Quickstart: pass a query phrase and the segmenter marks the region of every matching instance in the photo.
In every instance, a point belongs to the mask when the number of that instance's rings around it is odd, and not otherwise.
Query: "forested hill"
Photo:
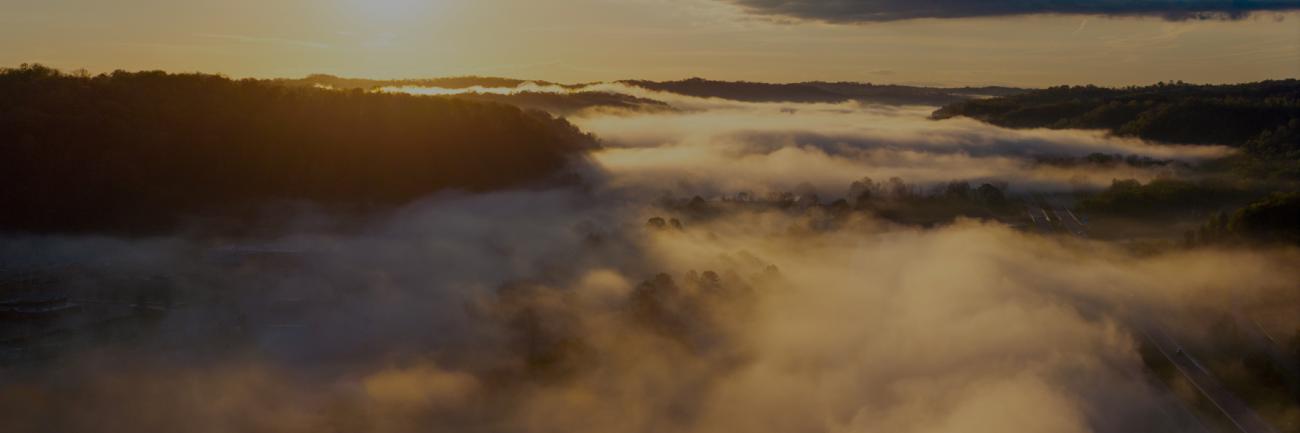
[[[1189,144],[1221,144],[1243,148],[1256,157],[1274,159],[1300,159],[1300,79],[1229,85],[1194,85],[1179,83],[1127,88],[1104,88],[1092,86],[1061,86],[1011,96],[954,103],[935,112],[934,118],[966,116],[1001,126],[1014,128],[1101,129],[1122,136],[1128,136],[1163,142]]]
[[[528,81],[508,78],[471,76],[422,79],[377,80],[373,79],[344,78],[326,74],[315,74],[299,79],[282,79],[270,80],[276,83],[288,86],[307,87],[324,86],[341,90],[348,90],[357,89],[369,91],[389,87],[432,87],[452,89],[464,89],[473,87],[496,88],[514,88],[527,83],[533,83],[539,85],[559,85],[543,81]]]
[[[39,65],[0,70],[0,208],[0,231],[60,232],[93,230],[152,231],[172,226],[186,216],[287,199],[332,204],[390,205],[409,201],[442,189],[490,190],[542,180],[563,170],[571,157],[595,145],[594,140],[565,121],[506,105],[441,98],[289,87],[256,80],[235,81],[215,75],[117,72],[98,76],[72,76]]]
[[[941,105],[983,96],[998,96],[1022,93],[1023,89],[1000,87],[937,88],[845,82],[770,83],[717,81],[697,78],[675,81],[662,81],[628,80],[621,83],[651,90],[708,98],[717,98],[750,102],[779,102],[834,103],[853,101],[883,104],[915,105]]]

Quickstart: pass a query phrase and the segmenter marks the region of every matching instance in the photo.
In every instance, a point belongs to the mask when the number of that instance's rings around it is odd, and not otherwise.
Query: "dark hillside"
[[[686,79],[688,80],[657,82],[653,81],[635,80],[624,81],[625,84],[652,90],[706,98],[717,98],[749,102],[802,102],[806,103],[827,102],[841,102],[851,100],[850,96],[807,84],[780,84],[749,82],[730,82],[707,80],[699,78]]]
[[[965,101],[947,106],[933,113],[935,118],[966,116],[1001,126],[1015,128],[1100,129],[1119,135],[1163,142],[1186,144],[1220,144],[1244,148],[1253,155],[1271,159],[1300,159],[1300,80],[1293,79],[1233,85],[1193,85],[1180,83],[1128,88],[1104,88],[1092,86],[1063,86],[997,98]]]
[[[755,82],[731,82],[693,78],[685,80],[660,82],[640,80],[623,81],[624,84],[653,90],[698,97],[726,99],[749,102],[835,103],[851,101],[859,101],[869,103],[903,105],[943,105],[982,96],[997,96],[1020,93],[1023,89],[1002,87],[958,88],[940,88],[846,82],[763,83]]]
[[[381,80],[357,78],[346,78],[325,74],[316,74],[298,79],[284,79],[270,80],[278,84],[297,87],[306,87],[325,86],[339,90],[374,90],[386,87],[433,87],[453,89],[471,88],[476,86],[490,88],[513,88],[529,82],[544,85],[555,84],[541,81],[528,81],[508,78],[471,76],[422,79]]]
[[[537,181],[560,172],[572,157],[595,145],[593,139],[561,119],[505,105],[444,98],[293,88],[255,80],[236,81],[214,75],[119,72],[96,76],[73,76],[39,66],[0,70],[0,230],[55,232],[95,230],[151,231],[169,227],[185,216],[279,200],[307,200],[324,204],[388,205],[402,203],[441,189],[492,190]]]

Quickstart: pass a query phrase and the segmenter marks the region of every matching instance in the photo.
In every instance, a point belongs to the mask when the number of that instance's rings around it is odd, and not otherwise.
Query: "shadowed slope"
[[[0,71],[0,199],[6,210],[0,214],[0,229],[47,231],[112,229],[149,231],[173,224],[184,215],[287,199],[303,199],[326,204],[399,204],[442,189],[491,190],[537,181],[560,172],[570,158],[595,145],[593,139],[566,122],[540,112],[525,111],[510,106],[440,98],[296,88],[252,80],[236,81],[214,75],[119,72],[92,77],[66,75],[44,67],[34,66]]]

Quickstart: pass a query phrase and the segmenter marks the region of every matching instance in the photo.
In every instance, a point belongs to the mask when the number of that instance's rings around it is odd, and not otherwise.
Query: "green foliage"
[[[1228,244],[1245,242],[1258,243],[1286,243],[1300,245],[1300,193],[1294,192],[1276,193],[1247,205],[1230,214],[1225,212],[1216,212],[1204,223],[1196,233],[1187,233],[1185,243],[1189,245]]]
[[[1092,153],[1083,157],[1051,155],[1035,156],[1035,162],[1043,164],[1066,167],[1090,166],[1105,167],[1115,167],[1121,165],[1136,167],[1186,166],[1186,164],[1173,160],[1160,160],[1145,156],[1131,155],[1096,153]]]
[[[1265,129],[1260,135],[1243,145],[1252,154],[1271,159],[1279,159],[1296,160],[1300,159],[1300,119],[1292,118],[1286,124],[1278,126],[1272,129]]]
[[[1112,185],[1098,194],[1083,199],[1079,204],[1080,209],[1089,212],[1133,216],[1149,216],[1165,214],[1173,212],[1211,210],[1248,197],[1252,192],[1234,185],[1215,180],[1190,181],[1173,179],[1155,179],[1144,185],[1136,180],[1114,180]]]
[[[39,65],[0,70],[0,204],[0,229],[48,231],[115,229],[149,231],[176,223],[181,215],[284,199],[302,199],[330,204],[397,204],[446,188],[489,190],[538,180],[560,171],[570,157],[593,145],[592,139],[561,119],[504,105],[441,98],[295,88],[254,80],[237,81],[214,75],[116,72],[92,77],[67,75]]]
[[[1289,193],[1278,193],[1244,207],[1236,212],[1227,223],[1227,229],[1237,236],[1258,241],[1281,242],[1300,244],[1300,193],[1291,192]]]
[[[966,116],[1001,126],[1017,128],[1102,129],[1118,135],[1179,144],[1220,144],[1244,148],[1258,157],[1300,159],[1300,141],[1296,138],[1300,125],[1300,80],[1293,79],[1233,85],[1189,85],[1180,83],[1115,89],[1090,86],[1063,86],[996,98],[961,102],[947,106],[935,112],[933,118]]]

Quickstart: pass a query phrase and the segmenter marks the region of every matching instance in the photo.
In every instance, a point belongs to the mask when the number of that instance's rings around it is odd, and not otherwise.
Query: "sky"
[[[671,80],[691,77],[774,82],[821,80],[934,85],[999,85],[1044,86],[1060,84],[1129,85],[1179,80],[1204,84],[1300,77],[1300,1],[1280,0],[1094,0],[1005,1],[937,0],[922,3],[897,0],[472,0],[112,0],[0,0],[0,66],[37,62],[67,70],[83,68],[93,72],[154,69],[219,73],[235,77],[296,77],[314,73],[373,78],[409,78],[470,75],[501,76],[572,83],[627,79]]]

